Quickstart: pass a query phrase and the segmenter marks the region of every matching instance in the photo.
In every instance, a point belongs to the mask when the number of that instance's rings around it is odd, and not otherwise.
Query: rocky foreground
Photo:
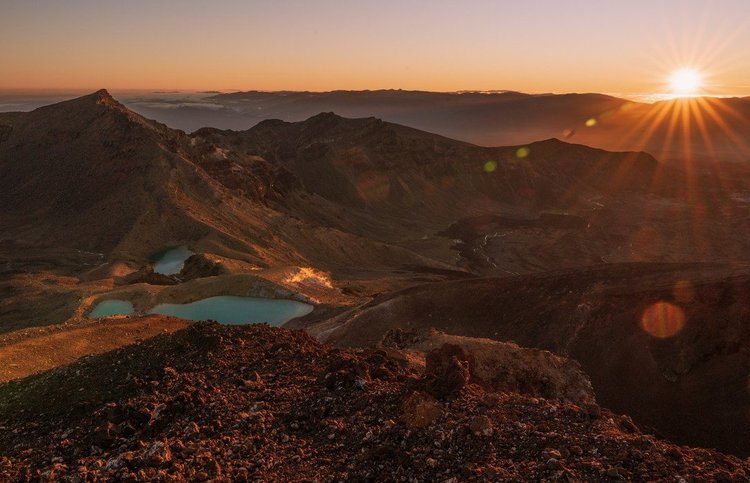
[[[585,480],[740,481],[750,477],[750,462],[709,450],[679,447],[642,433],[628,417],[617,416],[591,402],[572,403],[513,392],[494,392],[474,383],[461,353],[445,346],[428,354],[425,374],[394,350],[347,351],[321,345],[304,333],[262,326],[230,327],[213,324],[197,324],[171,335],[164,335],[133,346],[86,359],[64,368],[0,387],[0,481],[96,481],[112,479],[127,481],[363,480],[428,481],[491,480]]]

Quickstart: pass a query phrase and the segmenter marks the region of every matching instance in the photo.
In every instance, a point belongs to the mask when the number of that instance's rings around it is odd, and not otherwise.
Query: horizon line
[[[734,94],[715,94],[677,95],[666,93],[616,93],[589,91],[581,92],[528,92],[510,89],[466,89],[442,91],[438,90],[395,88],[336,89],[324,90],[305,90],[283,89],[272,90],[260,89],[180,89],[158,88],[58,88],[54,87],[46,88],[35,88],[1,87],[0,94],[55,94],[59,95],[72,94],[88,94],[103,90],[116,93],[183,94],[238,94],[250,92],[269,93],[297,93],[324,94],[340,92],[381,92],[385,91],[436,94],[453,94],[457,95],[468,94],[499,95],[512,93],[533,96],[595,95],[602,95],[639,103],[650,104],[663,101],[685,99],[706,98],[729,99],[733,98],[742,99],[750,97],[750,95]]]

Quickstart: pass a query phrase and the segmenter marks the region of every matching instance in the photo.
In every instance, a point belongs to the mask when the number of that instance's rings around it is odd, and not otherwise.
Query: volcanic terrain
[[[738,170],[668,162],[642,151],[613,152],[551,139],[504,147],[483,147],[370,117],[350,119],[326,111],[295,123],[268,119],[244,131],[203,128],[189,134],[147,119],[125,107],[105,91],[23,113],[0,113],[0,360],[7,364],[0,387],[1,469],[9,479],[167,478],[368,479],[388,478],[573,479],[744,479],[747,462],[709,450],[679,448],[658,438],[747,456],[750,452],[749,410],[750,208]],[[287,299],[312,304],[312,312],[285,325],[308,334],[265,327],[224,327],[144,314],[160,303],[186,303],[217,295]],[[157,274],[152,256],[171,247],[186,247],[192,254],[178,274]],[[135,314],[92,321],[87,316],[100,301],[113,299],[131,303]],[[601,411],[595,401],[627,417]]]
[[[708,450],[678,447],[642,433],[630,418],[615,415],[592,402],[576,404],[565,399],[541,398],[522,390],[497,392],[472,382],[468,362],[460,353],[444,348],[429,353],[425,371],[377,350],[351,352],[321,345],[305,334],[260,326],[230,327],[199,324],[174,334],[95,357],[49,373],[0,387],[0,452],[0,474],[5,480],[94,481],[105,479],[144,481],[354,480],[358,481],[407,480],[642,480],[729,481],[747,479],[749,462]]]

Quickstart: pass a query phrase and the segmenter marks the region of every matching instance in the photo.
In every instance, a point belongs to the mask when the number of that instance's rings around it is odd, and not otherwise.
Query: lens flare
[[[526,158],[531,153],[530,148],[526,147],[520,147],[516,152],[516,156],[519,158]]]
[[[641,318],[641,328],[650,335],[657,338],[668,338],[674,336],[682,330],[686,321],[685,314],[681,308],[673,304],[666,302],[658,302],[646,308]]]
[[[493,161],[487,161],[484,165],[483,167],[485,172],[489,173],[495,171],[497,167],[497,162]]]

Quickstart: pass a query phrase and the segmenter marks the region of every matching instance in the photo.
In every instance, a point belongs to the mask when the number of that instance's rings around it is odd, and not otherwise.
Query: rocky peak
[[[106,89],[101,89],[90,95],[95,99],[97,103],[104,104],[108,104],[115,103],[120,104],[111,95]]]
[[[307,123],[313,123],[325,121],[329,121],[336,120],[336,121],[344,119],[344,118],[338,115],[333,112],[322,112],[311,117],[306,120]]]

